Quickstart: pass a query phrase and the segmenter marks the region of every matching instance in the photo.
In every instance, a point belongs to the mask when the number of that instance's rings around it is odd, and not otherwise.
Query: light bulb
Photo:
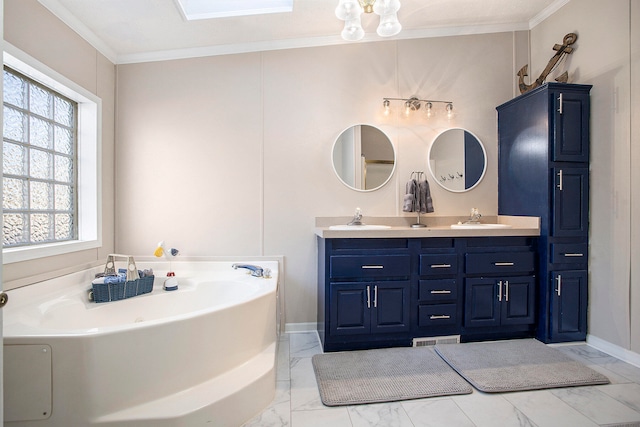
[[[359,0],[341,0],[335,11],[336,17],[341,20],[347,20],[355,18],[360,16],[363,12],[363,10],[358,1]]]
[[[393,36],[397,34],[401,31],[402,27],[398,20],[396,13],[389,13],[391,14],[382,15],[380,18],[380,23],[377,29],[377,34],[382,37],[389,37]]]
[[[433,105],[431,102],[427,102],[425,105],[426,115],[428,118],[433,116],[434,114],[433,109]]]
[[[390,101],[387,99],[386,98],[383,102],[384,111],[384,115],[387,116],[390,114]]]
[[[454,115],[453,110],[453,105],[452,103],[448,103],[446,106],[447,116],[448,119],[451,119],[453,116]]]
[[[411,111],[412,110],[410,101],[406,101],[405,104],[405,115],[408,116],[410,115]]]
[[[364,31],[362,27],[360,18],[359,16],[353,19],[349,19],[345,21],[345,26],[341,34],[343,39],[349,41],[354,41],[361,40],[364,36]]]

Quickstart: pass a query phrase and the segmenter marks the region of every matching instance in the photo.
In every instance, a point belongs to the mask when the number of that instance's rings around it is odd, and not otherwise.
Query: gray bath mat
[[[321,354],[313,356],[312,361],[322,402],[327,406],[334,406],[394,401],[446,395],[467,394],[472,392],[472,388],[437,355],[432,348],[392,348]]]
[[[586,385],[605,384],[609,383],[608,378],[558,351],[534,339],[456,344],[437,344],[434,349],[448,364],[480,391],[489,392],[504,392]]]

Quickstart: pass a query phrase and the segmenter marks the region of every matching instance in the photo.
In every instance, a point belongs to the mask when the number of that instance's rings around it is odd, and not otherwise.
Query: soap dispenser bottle
[[[173,291],[178,289],[178,282],[174,272],[167,272],[167,277],[164,282],[163,287],[164,291]]]

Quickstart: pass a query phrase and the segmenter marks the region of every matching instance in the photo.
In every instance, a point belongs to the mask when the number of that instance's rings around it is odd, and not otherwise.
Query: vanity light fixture
[[[435,113],[433,103],[439,103],[446,104],[445,109],[447,113],[447,117],[450,118],[453,116],[453,102],[449,101],[427,100],[420,99],[416,97],[409,98],[383,98],[384,115],[389,115],[391,108],[391,101],[404,101],[404,112],[407,117],[414,112],[420,110],[423,106],[427,117],[432,117]]]
[[[453,112],[453,107],[452,103],[448,103],[446,106],[447,116],[450,120],[452,118],[454,113]]]
[[[354,41],[361,40],[365,35],[361,22],[361,16],[363,12],[369,14],[372,12],[380,16],[380,22],[377,30],[377,34],[382,37],[390,37],[396,35],[401,31],[402,27],[398,20],[397,13],[400,7],[400,0],[340,0],[335,12],[338,19],[345,21],[345,26],[341,34],[343,39],[349,41]]]

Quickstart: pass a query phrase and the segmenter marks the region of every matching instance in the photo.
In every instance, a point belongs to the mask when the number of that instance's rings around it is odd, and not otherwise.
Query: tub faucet
[[[476,224],[480,222],[480,217],[482,216],[479,212],[477,208],[472,208],[471,211],[469,219],[464,223],[467,224]]]
[[[255,277],[259,277],[270,278],[271,269],[267,268],[263,268],[259,266],[252,265],[246,264],[242,264],[234,263],[231,267],[235,269],[242,268],[247,269],[251,271],[251,275]]]

